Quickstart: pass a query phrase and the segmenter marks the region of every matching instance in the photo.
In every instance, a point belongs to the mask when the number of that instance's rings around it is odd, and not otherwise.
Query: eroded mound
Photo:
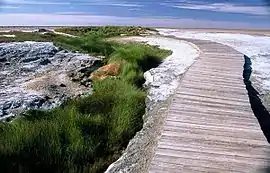
[[[95,57],[91,57],[85,54],[74,53],[64,50],[62,50],[49,42],[17,42],[15,43],[0,43],[0,120],[17,114],[28,109],[49,109],[57,106],[63,103],[68,98],[86,94],[90,92],[91,81],[88,77],[92,71],[99,67],[100,59]]]

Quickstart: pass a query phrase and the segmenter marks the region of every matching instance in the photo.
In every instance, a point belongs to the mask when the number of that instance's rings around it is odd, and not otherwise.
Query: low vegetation
[[[108,37],[112,37],[124,35],[129,36],[133,35],[147,34],[152,31],[156,31],[155,29],[142,27],[128,26],[124,27],[116,26],[108,26],[98,27],[93,26],[91,27],[65,27],[56,29],[56,31],[65,33],[77,36],[82,36],[90,34],[96,34],[102,36]]]
[[[105,37],[97,35],[98,34],[89,34],[83,37],[74,38],[56,34],[52,33],[49,33],[41,34],[37,32],[27,32],[13,31],[15,32],[10,32],[6,33],[5,34],[14,35],[17,37],[0,37],[0,43],[9,42],[22,42],[26,41],[47,42],[52,42],[57,46],[64,48],[62,49],[67,49],[71,51],[78,51],[84,53],[94,54],[101,55],[108,55],[112,53],[113,51],[113,43],[109,43],[105,41]],[[4,34],[4,33],[0,33],[0,35]]]
[[[42,42],[51,41],[55,42],[60,39],[64,37],[63,36],[54,34],[53,33],[41,34],[37,32],[28,32],[14,31],[10,31],[12,32],[7,32],[1,33],[0,31],[0,35],[14,35],[17,37],[0,37],[0,43],[5,42],[14,42],[31,41],[35,41]]]
[[[145,99],[146,93],[142,86],[144,81],[143,77],[143,73],[151,68],[155,67],[160,63],[162,59],[170,54],[170,51],[159,49],[160,48],[139,44],[127,44],[123,45],[104,41],[94,35],[89,35],[83,38],[66,38],[55,36],[51,36],[53,41],[73,49],[89,53],[93,53],[105,55],[106,59],[105,63],[117,63],[121,64],[120,75],[113,78],[107,78],[104,80],[97,80],[93,82],[93,94],[87,97],[70,100],[61,106],[52,110],[47,111],[35,110],[28,111],[11,123],[0,123],[0,166],[2,172],[20,172],[24,173],[39,172],[102,172],[114,161],[121,155],[121,151],[126,148],[129,141],[142,126],[142,116],[145,110]],[[34,35],[34,41],[41,41],[39,36]],[[17,35],[16,39],[24,37]]]

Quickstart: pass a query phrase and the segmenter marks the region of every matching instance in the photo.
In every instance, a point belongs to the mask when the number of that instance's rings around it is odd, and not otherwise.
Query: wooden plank
[[[224,45],[212,42],[199,40],[187,40],[194,43],[200,48],[202,52],[200,57],[197,61],[187,72],[182,79],[173,99],[169,114],[165,122],[163,131],[159,140],[158,147],[150,168],[150,173],[175,173],[182,172],[186,173],[209,172],[235,172],[252,173],[259,172],[267,167],[270,162],[269,151],[269,146],[261,130],[258,122],[251,109],[246,89],[242,77],[244,61],[244,56],[240,53],[229,47]]]

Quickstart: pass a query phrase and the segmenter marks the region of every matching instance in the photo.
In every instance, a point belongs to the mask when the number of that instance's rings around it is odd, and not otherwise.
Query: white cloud
[[[30,0],[5,0],[3,1],[7,4],[21,4],[36,5],[70,5],[70,3],[68,2],[60,2],[46,1]]]
[[[141,7],[144,5],[137,4],[133,4],[121,3],[123,4],[117,3],[113,3],[115,4],[105,4],[107,5],[116,6],[129,7]]]
[[[130,8],[127,10],[132,11],[140,11],[142,9],[138,8]]]
[[[75,25],[79,26],[100,25],[141,25],[145,26],[166,27],[174,27],[197,28],[233,28],[231,29],[238,28],[256,28],[254,27],[260,28],[260,26],[242,22],[234,22],[216,21],[206,20],[184,19],[175,19],[153,18],[126,17],[107,16],[83,15],[77,14],[79,15],[71,15],[49,14],[0,14],[0,19],[1,17],[0,24],[2,26],[40,26],[68,26]],[[270,28],[270,25],[264,27]]]
[[[102,2],[104,3],[100,2],[90,2],[88,3],[76,3],[76,5],[89,5],[96,6],[94,5],[103,6],[112,6],[127,7],[143,7],[143,5],[139,4],[122,3],[112,3]]]
[[[102,0],[100,1],[95,1],[89,2],[87,1],[75,2],[72,4],[76,5],[92,5],[109,6],[113,6],[130,7],[141,7],[144,5],[134,3],[122,2],[121,3],[115,0],[111,1],[106,1]],[[71,5],[72,3],[70,2],[64,1],[66,2],[55,2],[51,0],[42,1],[38,0],[5,0],[4,2],[8,4],[19,4],[36,5]]]
[[[64,12],[57,12],[53,14],[60,15],[88,15],[90,14],[86,12],[72,11],[68,11]]]
[[[0,5],[0,9],[18,9],[19,7],[18,6],[4,5]]]
[[[168,3],[164,4],[164,2],[162,5],[170,6],[172,7],[184,9],[203,10],[220,12],[231,13],[254,14],[252,15],[268,15],[270,14],[266,7],[262,6],[251,6],[239,5],[231,3],[213,3],[209,4],[205,3],[204,4],[195,2],[196,1],[192,2],[194,3],[182,1],[184,3],[176,4],[171,4],[169,5]]]

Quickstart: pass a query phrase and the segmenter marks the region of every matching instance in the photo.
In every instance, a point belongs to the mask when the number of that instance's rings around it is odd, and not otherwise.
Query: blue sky
[[[270,16],[269,9],[265,7],[264,1],[256,0],[181,0],[97,0],[0,0],[0,25],[102,25],[107,24],[130,25],[164,26],[179,27],[202,27],[241,28],[270,28]]]

